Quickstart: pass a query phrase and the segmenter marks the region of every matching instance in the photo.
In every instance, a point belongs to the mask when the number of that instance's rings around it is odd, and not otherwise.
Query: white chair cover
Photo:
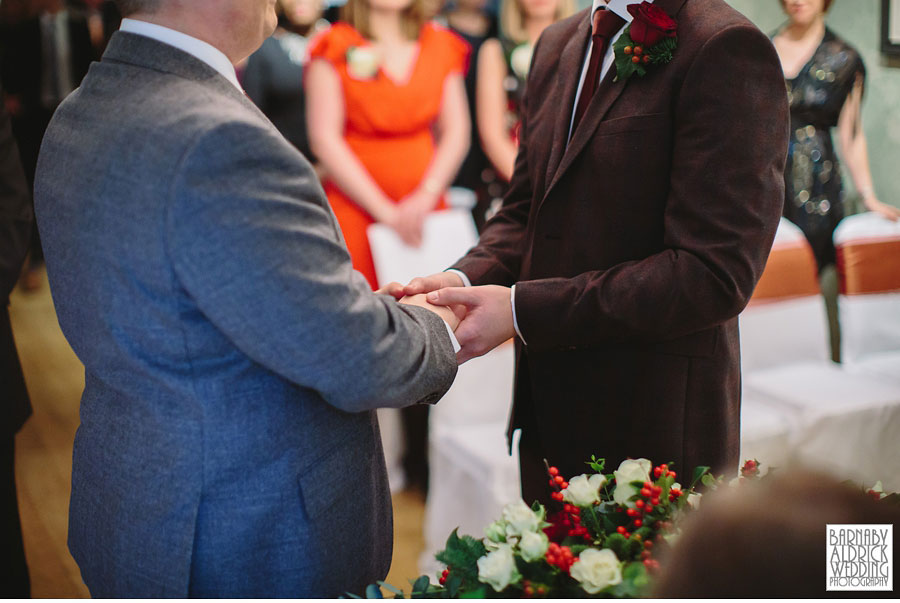
[[[467,534],[480,539],[486,526],[500,517],[503,506],[520,498],[518,451],[517,440],[513,445],[511,457],[506,442],[506,423],[490,423],[479,425],[457,426],[444,430],[439,428],[431,430],[430,463],[431,476],[425,514],[424,536],[425,546],[419,560],[420,572],[434,574],[439,567],[433,556],[444,547],[447,538],[454,528],[459,528],[459,534]]]
[[[814,256],[804,235],[797,226],[782,218],[779,224],[774,244],[764,272],[749,305],[739,317],[740,327],[742,371],[746,373],[756,370],[787,365],[795,362],[824,361],[830,358],[826,309],[819,290]]]
[[[463,364],[451,389],[432,410],[429,421],[429,492],[426,504],[424,532],[425,548],[420,558],[420,571],[430,571],[439,567],[432,557],[443,548],[447,537],[454,528],[460,527],[460,532],[479,537],[484,527],[496,518],[503,506],[519,496],[519,476],[517,446],[513,449],[514,455],[510,457],[507,445],[506,432],[513,391],[514,349],[512,342],[507,342],[485,355]]]
[[[843,479],[852,479],[864,485],[870,485],[880,478],[887,489],[900,489],[900,448],[897,444],[897,435],[900,431],[900,381],[849,372],[832,363],[805,363],[761,371],[744,377],[744,390],[750,396],[776,406],[797,418],[789,431],[789,461],[817,467]]]
[[[781,467],[788,463],[792,455],[790,438],[798,423],[799,412],[794,408],[777,402],[769,401],[745,389],[743,393],[741,409],[741,461],[754,459],[760,462],[766,472],[773,467]]]
[[[848,365],[863,365],[870,361],[876,361],[876,365],[886,368],[892,364],[892,372],[900,375],[900,361],[896,360],[900,351],[900,221],[892,222],[873,213],[865,213],[848,217],[841,221],[834,234],[841,287],[839,299],[842,347],[842,362]]]
[[[433,213],[425,220],[422,245],[418,248],[407,246],[391,228],[377,223],[369,226],[367,233],[378,280],[381,285],[394,281],[406,283],[415,277],[436,273],[451,265],[477,242],[477,233],[470,211],[463,209],[450,209]],[[393,409],[380,409],[378,413],[387,468],[392,491],[401,490],[405,484],[401,461],[404,450],[402,427],[398,411]]]

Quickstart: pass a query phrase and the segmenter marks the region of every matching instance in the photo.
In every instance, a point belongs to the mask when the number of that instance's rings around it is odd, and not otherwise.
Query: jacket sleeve
[[[0,90],[0,300],[5,308],[7,298],[17,281],[22,264],[27,251],[31,232],[32,214],[30,194],[11,127],[9,117],[2,102],[2,90]]]
[[[618,341],[666,341],[712,327],[735,316],[745,307],[763,270],[783,206],[783,169],[786,155],[789,117],[781,67],[769,39],[750,25],[734,25],[714,34],[696,55],[674,100],[674,131],[670,183],[663,216],[664,233],[663,248],[654,255],[598,271],[590,271],[567,278],[551,278],[517,283],[516,306],[518,325],[530,349],[550,349]]]
[[[354,271],[337,224],[309,163],[274,131],[260,124],[235,121],[212,127],[185,155],[174,181],[168,223],[168,246],[177,277],[203,314],[250,358],[298,385],[318,392],[329,404],[351,413],[379,407],[400,407],[419,402],[436,402],[448,389],[456,373],[456,358],[444,322],[430,311],[398,304],[391,297],[374,294],[360,274]]]
[[[527,226],[532,206],[533,189],[528,162],[527,135],[527,95],[523,100],[520,109],[521,120],[518,148],[511,181],[500,210],[485,226],[479,238],[479,243],[451,268],[464,272],[473,285],[495,284],[509,286],[515,284],[521,271],[522,257],[526,244]],[[533,68],[540,51],[543,38],[539,38],[533,53],[531,75],[535,72]],[[535,85],[529,81],[530,87]]]

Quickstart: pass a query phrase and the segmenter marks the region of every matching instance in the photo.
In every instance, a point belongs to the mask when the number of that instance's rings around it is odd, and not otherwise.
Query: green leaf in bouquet
[[[601,519],[593,505],[589,507],[582,507],[581,519],[582,525],[588,529],[592,536],[597,537],[605,531],[605,523]],[[611,530],[615,530],[614,525]]]
[[[413,582],[410,598],[425,598],[425,596],[428,592],[430,584],[430,578],[426,575],[422,575]]]
[[[446,591],[449,598],[456,598],[463,585],[463,579],[457,575],[451,575],[448,579],[445,585]],[[484,586],[477,582],[477,572],[474,585],[469,589],[469,593],[482,588]]]
[[[574,544],[569,547],[575,557],[577,557],[583,552],[589,548],[594,548],[587,544]]]
[[[464,599],[483,599],[488,597],[489,593],[486,586],[481,586],[481,587],[473,591],[468,592],[460,594],[459,598]]]
[[[602,519],[603,525],[602,531],[606,533],[615,533],[618,526],[622,524],[622,520],[618,517],[619,521],[614,521],[613,514],[612,513],[608,514],[604,514]]]
[[[622,555],[618,555],[620,559],[630,559],[638,557],[643,549],[643,541],[634,538],[630,538],[624,541],[622,548]]]
[[[629,597],[639,597],[646,596],[646,592],[650,585],[650,577],[645,567],[642,562],[631,562],[625,564],[622,571],[622,582],[611,590],[609,591],[611,595],[622,598]]]
[[[371,584],[366,587],[366,599],[382,599],[383,596],[379,587],[377,584]]]
[[[382,581],[377,581],[376,584],[380,587],[394,594],[399,596],[399,598],[404,598],[404,592],[396,587],[386,582]]]
[[[603,458],[597,459],[595,455],[591,455],[591,461],[585,463],[592,468],[596,474],[602,474],[605,466],[605,459]]]
[[[713,489],[717,488],[718,482],[714,476],[709,473],[705,473],[701,478],[701,483],[708,488]]]
[[[709,474],[710,470],[710,466],[699,466],[694,469],[693,476],[687,491],[691,491],[704,476]]]
[[[477,560],[486,554],[486,550],[483,543],[467,535],[459,537],[455,528],[448,538],[445,549],[436,555],[436,559],[440,562],[451,568],[451,576],[458,576],[467,587],[474,588],[478,585],[477,570]]]
[[[626,544],[626,540],[623,535],[617,533],[613,533],[606,538],[605,547],[610,548],[620,559],[624,559],[624,548]]]

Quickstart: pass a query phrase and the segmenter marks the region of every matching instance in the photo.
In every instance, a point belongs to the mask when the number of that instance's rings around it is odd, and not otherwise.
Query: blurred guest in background
[[[249,59],[244,70],[242,84],[247,94],[288,140],[309,159],[313,160],[306,131],[305,98],[303,87],[303,69],[310,37],[329,25],[322,17],[322,0],[277,0],[279,20],[277,29]]]
[[[481,183],[477,190],[476,223],[479,227],[498,209],[512,174],[518,146],[519,113],[534,44],[547,26],[573,13],[575,8],[574,0],[502,0],[500,16],[500,36],[484,42],[477,56],[476,114],[479,137],[492,168],[483,172]]]
[[[32,225],[31,199],[11,129],[9,118],[2,103],[0,103],[0,304],[0,411],[0,526],[0,557],[4,560],[0,565],[0,597],[13,598],[26,598],[30,596],[30,582],[24,552],[17,500],[14,454],[16,433],[31,413],[31,408],[11,329],[7,308],[9,295],[17,281],[28,246]]]
[[[92,42],[95,46],[97,57],[101,56],[107,45],[112,34],[119,29],[121,18],[120,13],[113,0],[70,0],[72,7],[81,9],[84,13],[89,25]]]
[[[786,81],[791,112],[791,134],[785,172],[785,198],[784,215],[802,229],[811,243],[820,270],[835,262],[835,250],[831,235],[844,214],[843,193],[839,163],[832,140],[831,129],[836,126],[844,160],[865,208],[895,221],[900,215],[900,210],[880,201],[875,194],[869,165],[866,140],[862,126],[861,111],[865,79],[865,68],[859,53],[825,26],[825,14],[832,0],[779,0],[790,20],[772,38],[781,61]]]
[[[705,496],[698,511],[690,516],[679,539],[664,559],[654,595],[661,598],[786,598],[819,597],[826,595],[826,524],[897,524],[900,520],[900,511],[896,506],[876,501],[861,491],[840,483],[827,475],[796,470],[776,473],[759,481],[743,482],[736,488],[724,488]]]
[[[70,11],[62,0],[35,0],[32,5],[33,11],[28,18],[6,25],[0,33],[0,76],[6,88],[6,107],[11,116],[13,131],[18,143],[22,161],[28,183],[33,189],[34,175],[41,142],[50,119],[61,100],[79,85],[95,55],[87,19],[79,11]],[[24,282],[25,289],[34,289],[40,285],[38,271],[44,261],[36,226],[32,234],[31,253]]]
[[[490,166],[480,143],[476,123],[476,86],[478,69],[476,58],[484,41],[497,36],[497,25],[495,15],[488,10],[486,0],[456,0],[447,5],[442,16],[450,29],[465,40],[469,44],[472,60],[465,76],[465,84],[471,125],[470,134],[470,147],[453,184],[473,191],[480,190],[482,183],[482,172]],[[480,227],[480,217],[476,215],[476,225]]]
[[[424,219],[430,211],[444,207],[444,192],[455,176],[468,149],[470,126],[464,83],[468,49],[463,39],[424,18],[421,0],[349,0],[342,11],[342,20],[312,42],[306,77],[308,123],[311,147],[326,173],[324,188],[341,227],[355,268],[365,275],[373,289],[379,286],[365,229],[375,221],[389,225],[411,247],[421,244]],[[422,406],[402,410],[406,445],[404,464],[408,485],[427,488],[427,409]]]
[[[324,188],[343,229],[355,268],[365,275],[374,289],[378,285],[366,234],[367,225],[379,221],[390,226],[411,246],[421,242],[423,220],[430,211],[444,206],[443,193],[454,177],[469,146],[469,124],[464,84],[467,50],[464,41],[442,27],[423,20],[420,0],[350,0],[344,8],[343,20],[312,42],[306,80],[309,132],[312,149],[328,173]]]

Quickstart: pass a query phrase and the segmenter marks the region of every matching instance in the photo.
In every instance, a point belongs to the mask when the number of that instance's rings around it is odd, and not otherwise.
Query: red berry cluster
[[[650,481],[645,481],[639,492],[640,498],[635,501],[635,508],[625,509],[625,513],[631,520],[628,526],[620,526],[616,529],[623,537],[628,538],[632,537],[629,527],[635,531],[646,525],[652,519],[647,517],[656,510],[662,503],[660,499],[664,489]],[[659,566],[658,561],[652,558],[653,539],[643,539],[644,549],[641,553],[641,558],[647,570],[656,570]],[[652,474],[656,480],[663,477],[676,478],[676,473],[668,468],[666,463],[653,468]],[[679,488],[670,488],[667,501],[672,502],[684,494]],[[657,530],[667,529],[671,526],[670,522],[657,520],[652,522],[652,527]],[[641,541],[641,533],[636,533],[633,538]]]
[[[449,568],[445,568],[442,573],[439,579],[439,582],[442,587],[446,582],[449,576]]]
[[[529,580],[523,580],[523,586],[524,594],[526,598],[532,597],[536,595],[541,596],[546,595],[546,587],[542,585],[538,585],[536,588]]]
[[[758,476],[760,472],[759,465],[759,461],[755,460],[747,460],[740,470],[741,476],[745,478],[753,478]]]
[[[569,573],[571,566],[577,559],[574,555],[569,547],[565,546],[561,546],[555,543],[550,543],[546,553],[546,560],[550,565],[558,567],[562,572]]]
[[[567,536],[572,536],[578,538],[582,538],[587,541],[591,541],[592,538],[587,528],[581,525],[581,508],[567,503],[563,505],[564,515],[555,522],[564,529],[564,533],[563,538]],[[568,487],[568,482],[563,479],[557,467],[552,466],[548,468],[548,473],[550,477],[549,483],[554,490],[551,495],[552,499],[562,502],[564,497],[561,491]]]
[[[568,488],[568,482],[561,476],[557,467],[548,467],[548,473],[550,477],[549,484],[555,491],[550,495],[554,500],[563,501],[563,497],[561,490]]]
[[[632,55],[632,62],[636,64],[642,62],[647,65],[651,60],[649,54],[644,54],[644,50],[641,46],[637,45],[633,47],[631,46],[624,46],[623,52],[627,55]]]
[[[564,512],[568,514],[568,518],[562,521],[563,525],[569,530],[568,535],[578,538],[582,538],[587,541],[591,541],[592,538],[587,528],[581,524],[581,509],[574,505],[564,504]]]

